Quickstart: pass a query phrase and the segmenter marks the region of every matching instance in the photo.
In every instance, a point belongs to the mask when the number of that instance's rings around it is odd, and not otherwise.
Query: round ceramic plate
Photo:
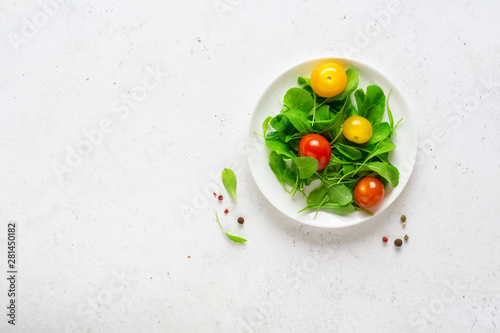
[[[344,58],[318,58],[301,63],[290,68],[273,81],[263,93],[254,111],[250,127],[248,151],[248,160],[252,174],[260,190],[273,206],[289,217],[302,223],[314,226],[328,228],[338,228],[350,226],[366,221],[380,213],[394,201],[402,191],[407,183],[413,169],[415,161],[417,144],[415,128],[408,105],[399,89],[383,74],[369,65],[362,62]],[[308,77],[317,66],[327,62],[337,62],[346,69],[352,67],[359,72],[359,87],[365,90],[368,85],[375,84],[381,87],[386,96],[392,88],[389,103],[395,122],[403,119],[396,129],[397,135],[391,137],[397,148],[389,154],[389,162],[400,170],[400,178],[399,185],[395,188],[386,185],[386,195],[380,204],[372,210],[373,216],[360,211],[356,211],[348,215],[338,215],[334,213],[320,210],[315,218],[316,211],[312,210],[297,213],[307,205],[306,200],[299,191],[292,200],[290,194],[285,191],[271,170],[268,163],[268,156],[263,138],[258,136],[254,133],[262,133],[262,123],[269,116],[276,116],[282,108],[282,100],[287,90],[293,87],[299,87],[297,80],[298,76]],[[384,113],[384,121],[388,121],[387,113]],[[317,187],[318,183],[314,182],[311,187]]]

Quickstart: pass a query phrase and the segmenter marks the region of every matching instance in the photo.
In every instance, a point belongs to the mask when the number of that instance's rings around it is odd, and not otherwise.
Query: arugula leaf
[[[233,241],[233,242],[238,243],[243,243],[247,242],[247,240],[243,238],[226,233],[227,237]]]
[[[365,103],[367,98],[371,101],[370,105],[376,105],[383,109],[385,109],[385,99],[386,101],[385,95],[383,91],[379,86],[375,85],[369,85],[366,90],[366,94]]]
[[[318,161],[316,158],[303,156],[305,157],[300,157],[294,158],[294,163],[298,171],[299,178],[301,179],[305,179],[311,177],[316,171],[318,167]]]
[[[396,148],[395,144],[388,138],[386,138],[377,143],[372,152],[365,160],[366,161],[367,161],[376,156],[387,152],[391,151]]]
[[[355,170],[356,169],[354,165],[350,164],[351,165],[343,165],[342,168],[342,172],[344,175],[349,173]]]
[[[296,133],[291,135],[286,135],[285,140],[286,143],[290,142],[291,140],[300,139],[306,135],[303,133]]]
[[[321,131],[325,129],[331,122],[331,119],[330,114],[331,114],[329,105],[323,105],[314,110],[313,108],[313,114],[312,116],[313,120],[311,123],[314,130]]]
[[[326,188],[322,184],[319,187],[312,191],[310,193],[307,199],[307,207],[303,208],[300,212],[313,209],[319,210],[320,209],[331,210],[336,213],[340,215],[344,215],[352,213],[355,209],[353,205],[349,203],[342,205],[337,202],[330,201]]]
[[[353,162],[344,161],[342,160],[333,153],[331,155],[330,161],[328,165],[328,166],[341,165],[348,164],[352,164]]]
[[[340,111],[335,116],[331,121],[319,134],[322,134],[331,133],[333,138],[337,137],[340,133],[341,131],[342,125],[346,118],[346,109],[349,108],[350,102],[350,98],[346,99],[344,104]]]
[[[388,158],[389,152],[385,152],[385,153],[380,154],[376,157],[379,159],[384,162],[385,162],[389,163]]]
[[[278,154],[274,151],[273,150],[269,156],[269,164],[271,169],[281,184],[282,183],[284,182],[283,178],[283,174],[286,168],[286,164],[282,156]]]
[[[286,117],[285,118],[282,114],[278,114],[270,121],[270,125],[277,131],[279,131],[283,129],[288,121]]]
[[[366,112],[370,106],[374,105],[380,109],[385,111],[385,95],[380,87],[373,85],[367,86],[365,98],[362,105],[358,107],[358,115],[365,117],[365,112]]]
[[[353,205],[355,210],[360,211],[361,211],[368,214],[368,215],[373,216],[373,212],[372,214],[371,212],[360,207],[356,205]]]
[[[300,177],[299,172],[299,171],[295,162],[295,160],[293,160],[291,164],[291,174],[289,174],[294,176],[295,182],[292,186],[292,188],[290,192],[293,198],[297,191],[303,191],[303,186],[304,180]]]
[[[279,139],[279,133],[275,131],[274,132],[270,132],[267,134],[266,134],[265,138],[270,139]]]
[[[389,124],[392,130],[394,128],[394,124],[392,112],[390,109],[389,104],[389,99],[392,92],[392,90],[391,88],[387,97],[387,111],[389,120]]]
[[[343,206],[336,203],[331,202],[327,202],[321,206],[321,209],[331,210],[337,214],[340,215],[346,215],[351,213],[355,211],[355,207],[351,204],[343,205]]]
[[[311,206],[309,205],[305,208],[300,211],[301,212],[305,210],[318,209],[330,210],[339,215],[346,215],[351,213],[355,211],[357,209],[351,204],[343,205],[343,206],[333,202],[326,202],[320,205]]]
[[[369,145],[377,143],[385,138],[389,137],[392,131],[391,126],[386,122],[379,122],[381,123],[377,123],[372,126],[373,132],[371,137],[365,144],[365,145]]]
[[[342,206],[346,205],[353,201],[353,197],[351,191],[343,184],[338,184],[324,178],[322,178],[322,182],[324,186],[326,191],[330,198],[332,202],[335,202]]]
[[[354,95],[358,109],[360,109],[365,99],[365,94],[363,90],[364,89],[359,89],[355,91]]]
[[[352,104],[352,102],[349,106],[349,107],[346,113],[346,119],[352,116],[357,115],[358,115],[358,111],[357,110]]]
[[[314,107],[314,102],[312,97],[310,93],[301,88],[290,88],[284,97],[284,104],[289,108],[293,110],[298,110],[307,113]]]
[[[304,179],[304,185],[307,186],[311,185],[311,183],[315,180],[319,179],[319,177],[315,174],[314,173],[311,177]]]
[[[243,238],[229,234],[224,230],[219,220],[217,212],[215,212],[216,218],[219,225],[221,229],[226,235],[226,236],[234,242],[239,243],[243,243],[247,242],[247,240]]]
[[[339,165],[335,165],[335,168],[328,168],[325,175],[327,177],[330,179],[334,178],[335,179],[339,179],[341,175],[340,175],[339,171],[334,169],[338,169]]]
[[[286,136],[294,134],[296,130],[285,115],[283,114],[291,110],[287,108],[287,110],[282,113],[279,114],[271,120],[270,125],[278,132],[272,132],[269,134],[276,133],[277,138],[278,136],[283,141],[285,141]],[[269,138],[269,135],[265,136]]]
[[[391,92],[392,94],[392,89],[391,89],[387,97],[387,110],[390,123],[391,131],[391,135],[392,133],[396,134],[395,131],[396,128],[403,119],[402,118],[394,125],[393,115],[391,109],[390,111],[389,103],[389,99]]]
[[[294,151],[298,153],[298,148],[300,141],[301,140],[291,140],[288,142],[290,146],[291,146]]]
[[[269,123],[270,123],[273,118],[274,117],[271,116],[267,117],[264,121],[262,125],[263,133],[264,137],[266,135],[268,128]]]
[[[317,206],[324,202],[325,197],[327,196],[327,193],[323,185],[320,185],[319,187],[310,192],[308,196],[307,201],[308,206]]]
[[[286,168],[283,173],[283,179],[286,184],[293,187],[297,183],[298,179],[298,177],[296,173],[292,169],[288,168]]]
[[[280,139],[276,138],[269,138],[265,137],[265,143],[268,148],[278,153],[286,156],[291,158],[295,156],[291,153],[291,149],[289,145],[281,141]]]
[[[237,204],[236,193],[237,184],[237,180],[235,175],[233,171],[231,169],[225,168],[222,172],[222,181],[224,186],[228,192],[233,198],[236,204]]]
[[[399,172],[397,168],[385,162],[370,162],[363,165],[373,171],[377,172],[380,176],[387,180],[391,185],[392,187],[396,187],[398,185],[399,181]]]
[[[292,124],[299,132],[300,133],[306,133],[308,134],[313,132],[314,131],[312,127],[307,118],[307,116],[304,112],[297,110],[293,109],[283,113]]]
[[[310,86],[310,79],[308,78],[302,77],[298,77],[298,84],[302,85],[305,84],[309,86]]]
[[[328,105],[323,105],[316,109],[315,114],[315,122],[317,121],[330,120],[330,106]]]
[[[335,143],[334,146],[341,154],[353,160],[357,160],[362,158],[362,154],[359,150],[354,147],[350,146],[340,143]]]
[[[377,105],[372,105],[364,112],[364,117],[373,125],[381,122],[384,113],[384,109]]]

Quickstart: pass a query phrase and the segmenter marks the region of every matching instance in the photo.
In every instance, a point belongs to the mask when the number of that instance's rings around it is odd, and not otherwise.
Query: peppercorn
[[[239,224],[243,224],[244,222],[244,218],[243,217],[239,217],[237,220]]]
[[[403,242],[402,241],[402,240],[398,238],[398,240],[397,238],[394,242],[394,245],[397,247],[401,247]]]
[[[406,222],[406,216],[404,215],[403,214],[400,218],[402,222]]]
[[[382,239],[384,243],[387,243],[388,242],[388,238],[384,236]]]
[[[405,227],[406,226],[406,222],[402,222],[402,226]]]
[[[230,211],[226,208],[224,211],[225,214],[227,215],[229,212]]]
[[[409,238],[408,235],[405,235],[404,238],[405,241],[408,241]]]
[[[221,195],[219,195],[218,198],[219,201],[222,201],[223,200],[223,196]]]

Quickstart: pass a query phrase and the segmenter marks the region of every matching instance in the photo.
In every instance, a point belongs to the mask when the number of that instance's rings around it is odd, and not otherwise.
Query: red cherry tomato
[[[375,206],[380,203],[383,198],[385,194],[385,189],[383,184],[380,180],[376,178],[371,176],[367,176],[360,180],[356,186],[354,190],[354,197],[355,201],[360,207],[365,208],[370,208]]]
[[[331,156],[331,148],[330,144],[327,139],[320,135],[316,134],[309,134],[304,136],[299,143],[299,148],[298,152],[300,157],[305,156],[314,158],[318,160],[318,167],[317,171],[324,169],[328,164],[330,160]]]

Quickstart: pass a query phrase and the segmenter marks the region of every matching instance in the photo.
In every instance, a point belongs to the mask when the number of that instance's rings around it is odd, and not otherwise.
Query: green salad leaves
[[[359,180],[366,176],[371,175],[378,177],[386,185],[397,186],[399,181],[399,170],[388,161],[388,154],[397,147],[391,140],[391,136],[399,122],[395,125],[386,95],[378,85],[369,85],[365,90],[357,89],[359,81],[358,72],[353,68],[346,69],[347,81],[345,89],[339,94],[330,98],[323,98],[314,93],[310,85],[310,79],[303,77],[298,78],[299,87],[289,88],[283,99],[283,106],[279,114],[265,118],[262,126],[264,141],[269,153],[269,166],[283,188],[293,196],[299,191],[307,200],[307,206],[302,210],[327,210],[342,215],[349,214],[357,210],[363,210],[354,202],[353,191]],[[320,134],[330,142],[332,153],[328,166],[318,172],[318,160],[312,157],[299,157],[298,148],[301,138],[310,133]],[[342,133],[342,126],[345,120],[354,115],[362,116],[368,120],[372,126],[373,132],[371,138],[366,143],[358,144],[346,140]],[[305,186],[316,185],[314,189],[306,194]],[[389,122],[383,121],[386,111]]]

